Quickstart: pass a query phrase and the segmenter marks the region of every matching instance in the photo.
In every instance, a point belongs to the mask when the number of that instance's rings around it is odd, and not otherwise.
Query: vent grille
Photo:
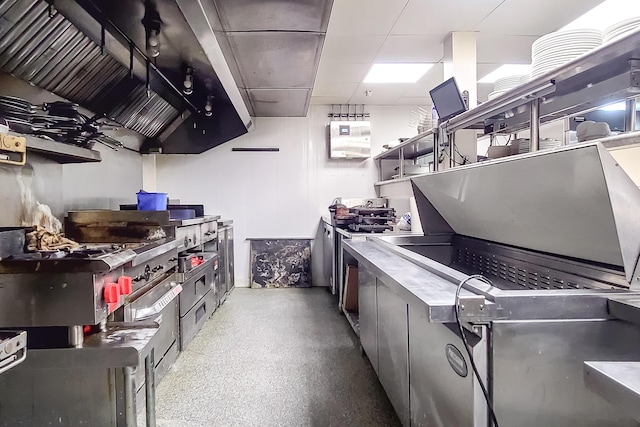
[[[474,252],[467,248],[457,248],[455,251],[455,264],[463,266],[467,269],[475,273],[482,273],[490,278],[493,277],[501,279],[506,282],[521,287],[535,290],[544,289],[581,289],[592,288],[586,284],[578,282],[577,278],[571,276],[565,273],[542,268],[538,269],[530,266],[518,265],[514,262],[487,253]]]
[[[176,109],[155,93],[147,97],[145,85],[137,79],[131,80],[127,68],[108,55],[102,55],[100,47],[80,31],[59,13],[50,18],[47,3],[41,0],[6,0],[0,3],[0,69],[69,100],[77,103],[96,113],[105,113],[123,126],[149,137],[156,137],[165,126],[180,115]],[[124,93],[119,90],[125,85],[134,89]],[[108,105],[105,100],[112,101]]]

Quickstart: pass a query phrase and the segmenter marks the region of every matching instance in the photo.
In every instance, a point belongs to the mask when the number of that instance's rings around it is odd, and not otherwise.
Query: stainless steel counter
[[[335,227],[336,232],[349,239],[358,239],[365,240],[369,237],[392,236],[396,237],[403,236],[421,236],[424,234],[408,231],[387,231],[382,233],[360,232],[355,232],[345,229]]]
[[[584,362],[584,379],[586,386],[592,391],[611,403],[617,406],[636,420],[640,422],[640,362]]]
[[[632,417],[590,391],[584,384],[584,362],[631,362],[640,356],[640,329],[635,323],[640,317],[633,311],[640,301],[638,260],[640,256],[640,224],[635,213],[640,210],[640,191],[600,144],[585,144],[488,163],[465,166],[411,179],[424,236],[372,236],[365,239],[344,239],[345,254],[358,266],[360,341],[403,425],[489,427],[489,410],[479,383],[485,383],[500,426],[544,427],[639,427]],[[636,383],[622,388],[620,403]],[[613,368],[606,364],[609,378],[614,376]],[[456,289],[462,284],[462,293],[456,299]],[[481,274],[487,282],[469,276]]]
[[[446,280],[434,273],[425,270],[411,261],[398,257],[381,246],[372,242],[352,241],[346,241],[343,248],[355,257],[359,263],[366,266],[377,277],[381,278],[392,291],[408,303],[416,304],[427,312],[430,321],[446,323],[455,322],[455,317],[453,309],[455,302],[455,288],[450,281]],[[463,289],[460,295],[471,297],[476,295]]]
[[[208,222],[216,221],[220,219],[220,215],[207,215],[203,216],[189,219],[170,219],[170,225],[181,227],[179,226],[185,226],[196,225]]]
[[[157,323],[135,323],[110,324],[106,332],[93,335],[85,340],[81,348],[29,349],[28,357],[23,363],[0,376],[0,399],[3,404],[0,426],[31,425],[88,425],[95,426],[118,425],[127,426],[136,425],[136,393],[141,385],[136,383],[135,368],[143,361],[145,386],[141,393],[145,400],[147,426],[155,427],[155,398],[154,355],[152,343],[157,331]]]

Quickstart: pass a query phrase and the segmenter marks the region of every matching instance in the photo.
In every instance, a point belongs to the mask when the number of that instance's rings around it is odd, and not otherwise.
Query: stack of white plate
[[[586,29],[582,30],[571,30],[555,32],[544,36],[536,40],[532,46],[532,69],[531,78],[535,78],[561,66],[570,61],[596,48],[602,44],[602,34],[599,30],[591,29]]]
[[[561,146],[562,142],[556,139],[544,138],[539,140],[539,150],[544,150],[556,148]],[[517,144],[518,150],[518,154],[526,153],[530,152],[530,143],[529,139],[520,139]]]
[[[605,29],[603,33],[603,42],[608,43],[614,41],[623,37],[632,32],[636,31],[640,29],[640,16],[628,19],[615,24]]]
[[[498,79],[494,84],[494,91],[489,94],[487,98],[492,99],[520,85],[524,77],[527,77],[528,82],[528,76],[518,75],[514,75]]]

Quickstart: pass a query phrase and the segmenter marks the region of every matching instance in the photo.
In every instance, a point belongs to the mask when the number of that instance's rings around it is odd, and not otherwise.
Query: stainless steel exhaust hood
[[[148,138],[140,151],[189,154],[202,152],[245,133],[253,127],[251,116],[305,116],[307,111],[333,0],[272,1],[178,0],[6,0],[0,3],[0,69],[69,100],[76,102],[95,113],[102,113]],[[186,96],[182,91],[186,70],[192,70],[193,91]],[[154,29],[154,48],[159,52],[149,52],[150,24]]]

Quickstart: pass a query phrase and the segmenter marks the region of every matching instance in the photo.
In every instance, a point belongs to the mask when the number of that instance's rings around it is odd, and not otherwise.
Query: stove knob
[[[104,293],[104,298],[105,302],[110,304],[119,302],[120,295],[120,291],[118,283],[106,283],[103,291]]]
[[[122,295],[128,295],[132,293],[132,278],[128,276],[120,276],[118,279],[119,290]]]

